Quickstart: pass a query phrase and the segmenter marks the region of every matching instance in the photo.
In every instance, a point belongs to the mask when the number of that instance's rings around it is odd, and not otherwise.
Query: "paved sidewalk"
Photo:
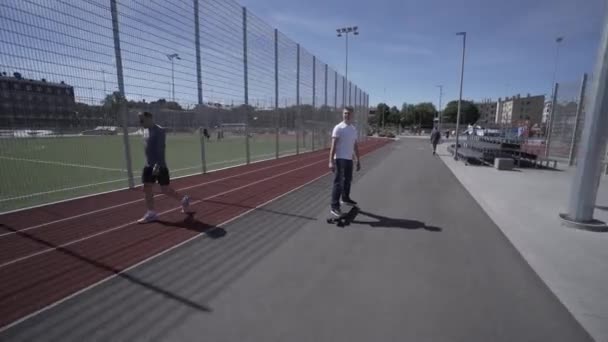
[[[588,334],[551,292],[439,158],[431,156],[427,141],[402,139],[366,158],[354,187],[353,197],[360,202],[362,211],[351,226],[343,228],[326,224],[331,177],[326,177],[242,218],[225,227],[225,236],[214,239],[200,239],[48,311],[1,335],[0,339],[15,341],[52,340],[173,341],[408,341],[481,341],[592,341]]]
[[[598,342],[608,341],[608,234],[583,231],[562,226],[558,214],[566,210],[573,169],[564,168],[560,171],[522,169],[514,171],[498,171],[489,167],[466,166],[461,162],[455,162],[447,150],[448,144],[441,144],[438,150],[443,161],[494,221],[548,286]],[[608,178],[603,178],[600,185],[597,205],[604,208],[595,210],[595,217],[608,222]]]

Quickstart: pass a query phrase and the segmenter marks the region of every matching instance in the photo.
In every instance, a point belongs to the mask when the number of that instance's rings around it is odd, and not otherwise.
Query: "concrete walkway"
[[[461,162],[454,161],[447,151],[448,143],[439,146],[441,158],[459,180],[479,203],[537,273],[549,287],[597,341],[608,341],[608,234],[591,232],[568,228],[562,225],[558,215],[566,210],[573,170],[562,165],[559,171],[528,169],[521,169],[513,171],[498,171],[489,167],[466,166]],[[604,177],[600,182],[598,196],[598,207],[594,214],[596,218],[608,222],[608,178]]]
[[[127,341],[141,340],[186,341],[456,341],[591,341],[590,337],[549,289],[439,158],[431,156],[427,140],[403,139],[365,159],[362,172],[355,183],[353,197],[360,202],[361,212],[351,226],[340,228],[326,223],[330,176],[303,188],[225,227],[226,235],[216,239],[200,239],[82,295],[60,305],[6,332],[0,338],[15,341],[49,340],[66,341],[98,340]]]

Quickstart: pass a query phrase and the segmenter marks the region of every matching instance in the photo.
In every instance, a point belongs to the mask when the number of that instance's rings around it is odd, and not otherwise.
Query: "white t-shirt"
[[[353,159],[354,149],[355,142],[357,141],[357,131],[354,125],[349,125],[343,122],[335,126],[332,133],[332,138],[338,138],[335,149],[336,150],[335,155],[335,159],[344,159],[351,160]]]

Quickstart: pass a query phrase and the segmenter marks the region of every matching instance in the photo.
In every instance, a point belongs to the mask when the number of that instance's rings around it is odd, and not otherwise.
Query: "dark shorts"
[[[157,182],[162,186],[169,185],[170,181],[169,171],[167,167],[161,167],[159,171],[158,175],[153,175],[153,167],[149,166],[143,167],[142,176],[142,183],[149,183],[153,184]]]

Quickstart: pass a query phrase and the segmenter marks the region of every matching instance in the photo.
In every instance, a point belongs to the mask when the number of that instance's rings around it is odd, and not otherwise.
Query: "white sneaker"
[[[158,219],[158,215],[154,212],[152,211],[148,211],[142,218],[137,221],[140,224],[144,224],[153,222],[157,220]]]
[[[185,195],[182,200],[181,203],[182,209],[182,213],[189,213],[190,199],[188,195]]]

